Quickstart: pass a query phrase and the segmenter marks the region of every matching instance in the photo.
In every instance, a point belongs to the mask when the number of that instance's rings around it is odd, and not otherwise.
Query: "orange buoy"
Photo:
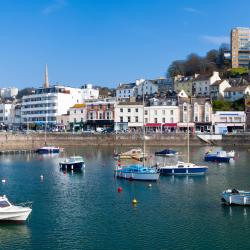
[[[118,187],[118,193],[121,193],[122,191],[122,187]]]

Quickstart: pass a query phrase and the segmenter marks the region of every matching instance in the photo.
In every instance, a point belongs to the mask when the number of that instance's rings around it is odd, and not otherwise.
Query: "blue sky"
[[[62,83],[73,86],[79,86],[84,83],[90,83],[103,86],[115,86],[120,82],[129,82],[139,78],[155,78],[164,76],[167,68],[172,60],[185,58],[189,53],[194,52],[203,55],[210,49],[219,47],[222,42],[229,42],[230,28],[237,26],[250,26],[250,2],[246,0],[211,0],[207,1],[195,0],[181,0],[177,1],[167,0],[21,0],[0,0],[0,29],[1,33],[0,40],[1,49],[0,58],[0,87],[9,86],[16,86],[20,88],[28,86],[33,86],[37,87],[42,85],[44,68],[47,62],[49,69],[49,78],[51,83]]]

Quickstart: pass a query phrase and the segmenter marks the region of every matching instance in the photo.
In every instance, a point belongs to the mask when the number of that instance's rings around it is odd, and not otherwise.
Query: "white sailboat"
[[[160,167],[160,173],[164,175],[203,175],[207,172],[208,168],[209,167],[205,166],[195,165],[194,163],[190,163],[190,151],[189,132],[189,103],[187,106],[187,151],[187,162],[182,162],[178,161],[177,164],[171,165],[166,165],[162,167]]]
[[[115,175],[120,178],[128,179],[133,180],[154,181],[158,181],[160,173],[156,167],[146,166],[145,163],[145,146],[146,148],[145,141],[145,133],[144,108],[145,104],[144,97],[143,82],[142,84],[143,104],[143,157],[143,164],[137,164],[131,165],[124,167],[118,166],[115,170]]]

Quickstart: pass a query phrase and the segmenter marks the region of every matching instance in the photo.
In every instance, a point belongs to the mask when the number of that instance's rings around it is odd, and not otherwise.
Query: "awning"
[[[213,124],[210,122],[196,122],[196,124],[195,122],[196,126],[208,126]]]
[[[188,123],[190,124],[184,123],[178,123],[178,125],[177,123],[178,127],[183,127],[187,128],[189,125],[189,127],[193,127],[196,125],[193,123]]]
[[[147,127],[161,127],[161,123],[148,123],[144,125]]]
[[[177,123],[166,123],[161,126],[168,127],[177,127]]]

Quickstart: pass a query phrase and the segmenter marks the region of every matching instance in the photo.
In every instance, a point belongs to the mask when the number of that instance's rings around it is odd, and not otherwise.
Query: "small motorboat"
[[[9,221],[10,222],[22,222],[26,221],[28,217],[32,210],[30,207],[18,206],[12,205],[9,201],[5,195],[4,196],[0,196],[0,222],[5,222]]]
[[[174,150],[168,149],[166,149],[161,151],[155,152],[156,157],[157,156],[165,156],[169,157],[178,155],[178,152]]]
[[[72,156],[72,157],[64,159],[64,160],[59,163],[60,169],[65,170],[73,170],[78,171],[82,169],[83,168],[85,168],[85,163],[83,157],[79,156]]]
[[[224,204],[229,205],[250,205],[250,191],[246,191],[233,189],[227,189],[229,190],[225,190],[221,195],[221,199]]]
[[[208,168],[207,166],[201,166],[190,163],[178,162],[177,164],[173,165],[167,165],[160,167],[159,166],[160,174],[165,175],[203,175],[207,172]]]
[[[36,153],[41,154],[56,154],[60,153],[61,149],[59,147],[49,146],[43,146],[45,147],[38,148],[36,151]]]
[[[151,181],[157,181],[159,178],[160,173],[159,172],[157,168],[153,167],[149,167],[141,165],[129,165],[131,166],[119,167],[115,169],[115,173],[116,177],[121,178],[132,180]]]
[[[219,151],[215,153],[213,153],[207,152],[204,157],[205,162],[206,161],[219,162],[226,162],[228,163],[232,157],[229,157],[227,152],[225,151]]]
[[[122,159],[135,159],[139,160],[143,159],[143,157],[147,158],[147,155],[143,153],[143,150],[139,148],[135,149],[132,149],[126,152],[121,153],[117,154],[114,155],[115,158]]]

